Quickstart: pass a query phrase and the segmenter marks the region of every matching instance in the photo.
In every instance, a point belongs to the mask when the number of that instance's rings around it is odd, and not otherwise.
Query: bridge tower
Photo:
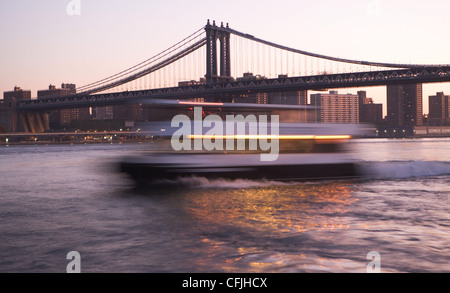
[[[213,83],[217,82],[224,81],[231,79],[230,45],[230,32],[227,30],[228,26],[224,27],[222,22],[220,27],[216,25],[214,20],[212,26],[209,21],[209,19],[205,27],[206,35],[206,83]],[[218,60],[217,47],[218,41],[219,41],[220,48],[219,51],[219,58]],[[220,67],[218,72],[218,61],[220,61]]]

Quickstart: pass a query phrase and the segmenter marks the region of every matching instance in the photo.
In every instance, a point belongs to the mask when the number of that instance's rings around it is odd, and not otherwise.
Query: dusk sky
[[[229,0],[225,1],[185,0],[146,1],[142,0],[80,0],[80,15],[69,16],[66,9],[71,0],[20,0],[12,1],[0,0],[0,92],[9,91],[16,85],[32,91],[32,96],[36,98],[37,90],[47,88],[49,84],[74,83],[81,86],[108,76],[134,65],[162,51],[204,26],[207,19],[228,22],[231,28],[248,33],[260,38],[298,49],[343,58],[384,62],[425,64],[450,64],[449,16],[450,2],[441,0],[420,1],[416,0],[401,1],[371,0],[327,0],[307,1]],[[428,96],[440,90],[450,95],[450,83],[424,85],[424,113],[428,111]],[[386,90],[382,88],[366,88],[369,97],[373,97],[376,102],[385,102]],[[339,89],[341,93],[351,92],[356,94],[356,89]]]

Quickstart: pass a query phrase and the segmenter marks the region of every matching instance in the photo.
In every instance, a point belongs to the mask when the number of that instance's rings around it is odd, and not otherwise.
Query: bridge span
[[[43,97],[29,100],[18,100],[13,106],[0,110],[16,120],[10,123],[22,123],[28,132],[42,132],[49,129],[48,112],[65,109],[119,105],[154,99],[187,99],[200,98],[207,100],[230,102],[237,96],[261,93],[300,91],[379,86],[398,84],[411,84],[445,82],[450,81],[450,65],[402,64],[363,61],[339,58],[309,52],[281,45],[232,29],[226,24],[217,25],[209,20],[206,25],[166,50],[134,66],[105,78],[77,88],[77,93],[71,95]],[[250,72],[255,74],[253,78],[242,78],[245,74]],[[140,88],[136,89],[138,83]]]

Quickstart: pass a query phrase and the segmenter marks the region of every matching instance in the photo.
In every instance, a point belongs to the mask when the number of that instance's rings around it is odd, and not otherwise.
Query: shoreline
[[[140,144],[149,142],[151,142],[147,140],[145,141],[116,141],[110,142],[112,141],[92,142],[47,142],[43,141],[31,142],[12,142],[10,143],[0,142],[0,147],[17,146],[41,146],[46,145],[44,146],[53,145],[86,145],[107,144]]]
[[[10,141],[6,142],[4,139],[0,140],[0,147],[15,146],[23,146],[27,145],[30,146],[37,145],[35,146],[50,145],[78,145],[109,144],[134,144],[151,143],[153,139],[143,136],[141,137],[136,137],[124,139],[116,139],[118,138],[110,139],[94,139],[84,140],[76,139],[56,141],[47,140],[38,140],[40,139],[23,141],[24,140],[16,141]],[[424,136],[401,137],[358,137],[353,139],[381,139],[404,140],[424,139],[435,138],[450,138],[450,135],[444,135]]]
[[[106,143],[110,144],[133,143],[140,143],[152,141],[152,137],[151,133],[128,131],[118,131],[108,132],[67,132],[45,133],[4,133],[0,134],[0,146],[27,145],[49,145],[92,144],[99,144]]]
[[[0,140],[0,147],[5,146],[20,146],[31,145],[29,146],[36,145],[78,145],[109,144],[138,144],[147,143],[152,141],[152,139],[142,138],[140,139],[128,139],[124,140],[116,139],[109,139],[87,140],[82,140],[78,139],[70,140],[60,140],[62,141],[57,140],[53,141],[49,140],[25,140],[10,141],[6,142],[5,140]]]

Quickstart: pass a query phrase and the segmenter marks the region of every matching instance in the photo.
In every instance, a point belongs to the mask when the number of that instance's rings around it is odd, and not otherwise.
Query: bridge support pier
[[[24,127],[25,132],[37,133],[41,133],[45,131],[50,129],[49,124],[49,118],[47,113],[33,112],[29,112],[25,113],[20,113],[19,115],[21,120]]]
[[[17,100],[14,99],[10,100],[4,101],[0,103],[0,132],[15,132],[23,130],[21,126],[18,122],[18,113],[16,107],[16,101]]]

